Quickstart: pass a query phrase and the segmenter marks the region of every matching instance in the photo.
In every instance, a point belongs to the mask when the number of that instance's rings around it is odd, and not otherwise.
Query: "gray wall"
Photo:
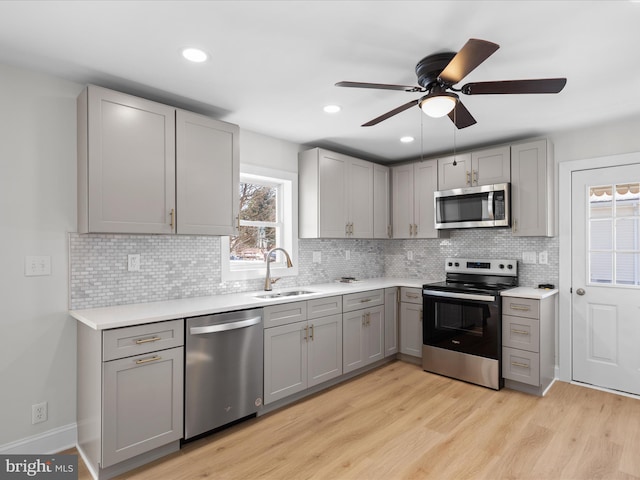
[[[75,423],[75,322],[68,315],[68,232],[76,229],[76,98],[82,86],[58,79],[0,65],[0,174],[0,203],[2,207],[0,262],[0,289],[2,301],[0,320],[0,389],[0,445]],[[25,256],[51,256],[52,275],[39,277],[25,277]],[[48,401],[49,421],[31,426],[31,404]]]

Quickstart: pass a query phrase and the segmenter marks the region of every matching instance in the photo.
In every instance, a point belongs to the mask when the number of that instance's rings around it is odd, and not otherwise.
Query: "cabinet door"
[[[422,358],[422,304],[414,303],[401,302],[400,307],[400,352],[412,356]]]
[[[414,169],[412,164],[408,164],[391,168],[392,182],[392,236],[396,239],[401,239],[412,238],[414,219]]]
[[[434,193],[437,189],[437,176],[438,164],[436,159],[419,162],[414,165],[414,222],[416,225],[414,233],[416,238],[438,238],[438,232],[435,228],[435,218]]]
[[[308,322],[309,326],[308,335],[308,388],[342,375],[342,314],[336,314],[326,317],[318,318]]]
[[[370,308],[365,311],[366,317],[365,339],[366,343],[365,349],[365,364],[372,363],[381,359],[384,357],[384,331],[385,327],[384,322],[384,305],[381,306]]]
[[[514,236],[553,236],[555,229],[553,209],[553,180],[554,174],[553,160],[549,154],[547,140],[540,140],[511,146],[512,177],[511,192],[512,220],[512,230]]]
[[[390,168],[381,165],[374,164],[373,169],[373,196],[373,212],[374,216],[373,225],[373,238],[390,238],[390,182]]]
[[[176,223],[171,221],[175,208],[175,110],[171,107],[98,87],[88,86],[87,115],[79,118],[79,122],[87,121],[87,154],[79,153],[79,163],[86,162],[79,170],[88,174],[88,185],[81,185],[85,180],[79,177],[79,204],[88,201],[88,223],[80,219],[79,231],[100,232],[135,233],[174,233]]]
[[[320,238],[344,238],[347,234],[348,212],[348,205],[346,193],[347,189],[347,178],[349,169],[348,160],[345,156],[326,151],[320,149],[319,168],[319,234]]]
[[[385,289],[385,309],[384,318],[385,328],[384,332],[385,350],[385,357],[396,354],[398,350],[398,289],[394,287]]]
[[[177,233],[188,234],[231,235],[235,234],[236,217],[238,213],[239,164],[238,127],[233,125],[189,112],[178,110],[176,114],[176,120],[177,218]]]
[[[348,163],[349,173],[347,187],[348,209],[348,221],[350,224],[349,237],[356,238],[373,238],[373,203],[374,199],[373,192],[373,164],[367,161],[351,158]]]
[[[471,186],[471,174],[472,170],[470,153],[467,153],[438,159],[438,181],[437,190],[447,190]]]
[[[365,365],[365,348],[366,344],[365,339],[365,319],[364,310],[358,310],[343,314],[343,373],[347,373],[357,369]]]
[[[103,364],[103,442],[101,467],[105,468],[183,437],[183,346],[147,354],[110,361]]]
[[[308,330],[306,321],[264,329],[264,403],[268,404],[292,394],[299,392],[307,388],[307,338]]]
[[[473,185],[484,185],[502,183],[507,183],[511,181],[511,171],[510,146],[504,146],[480,151],[472,152],[471,156],[472,172],[471,176]]]

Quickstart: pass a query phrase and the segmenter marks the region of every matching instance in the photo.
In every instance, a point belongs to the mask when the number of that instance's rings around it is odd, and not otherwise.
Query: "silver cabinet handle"
[[[138,345],[161,340],[161,337],[157,336],[155,336],[153,337],[141,339],[136,339],[135,342]]]
[[[576,291],[576,294],[581,296],[585,295],[586,291],[584,289],[580,288],[579,287]]]
[[[360,300],[360,303],[364,303],[369,302],[373,299],[370,298],[364,298]]]
[[[529,368],[529,365],[524,363],[518,362],[511,362],[511,365],[516,367]]]
[[[310,327],[310,340],[313,341],[314,339],[314,327],[313,323]]]
[[[254,325],[261,323],[262,319],[261,317],[255,317],[250,319],[227,323],[211,325],[207,326],[193,327],[190,328],[190,334],[193,335],[213,333],[220,332],[242,328],[248,327]]]
[[[525,335],[529,335],[531,334],[527,331],[518,329],[511,329],[511,333]]]
[[[472,183],[476,185],[478,184],[478,172],[477,170],[473,170],[472,173]]]
[[[466,185],[470,185],[472,184],[471,179],[471,172],[467,171],[466,172]]]
[[[419,295],[410,293],[407,293],[406,296],[408,298],[413,298],[415,299],[420,297]]]
[[[153,357],[142,359],[136,360],[136,362],[135,363],[139,365],[156,361],[161,360],[162,357],[158,356],[153,356]]]
[[[529,311],[531,307],[527,305],[513,304],[511,304],[510,307],[512,310],[525,311]]]

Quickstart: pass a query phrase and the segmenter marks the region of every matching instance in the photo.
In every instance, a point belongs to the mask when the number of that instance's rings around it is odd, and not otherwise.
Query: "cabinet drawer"
[[[540,300],[514,297],[503,297],[502,299],[503,315],[509,315],[521,317],[535,318],[539,318],[539,301]]]
[[[503,355],[502,364],[502,375],[504,378],[520,382],[534,386],[540,386],[539,354],[522,350],[515,349],[507,347],[503,347],[502,351]]]
[[[103,361],[107,361],[180,346],[184,345],[184,319],[175,320],[107,330],[103,332]]]
[[[539,352],[539,343],[540,339],[539,334],[539,320],[522,317],[516,317],[507,315],[503,315],[502,320],[502,346],[523,349],[532,352]]]
[[[347,312],[384,304],[384,289],[376,290],[343,295],[343,312]]]
[[[313,319],[342,313],[342,296],[331,297],[309,300],[307,302],[307,319]]]
[[[266,328],[288,324],[307,320],[307,302],[304,301],[300,302],[296,302],[263,307],[263,313],[264,327]]]
[[[405,287],[401,287],[401,295],[400,300],[401,302],[416,303],[422,303],[422,289],[418,288]]]

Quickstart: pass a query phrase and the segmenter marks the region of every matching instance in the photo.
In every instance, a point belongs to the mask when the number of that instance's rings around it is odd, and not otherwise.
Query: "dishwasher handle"
[[[190,327],[190,335],[195,335],[212,333],[221,332],[243,328],[259,324],[262,320],[262,317],[258,316],[244,320],[226,323],[210,325],[208,326]]]

